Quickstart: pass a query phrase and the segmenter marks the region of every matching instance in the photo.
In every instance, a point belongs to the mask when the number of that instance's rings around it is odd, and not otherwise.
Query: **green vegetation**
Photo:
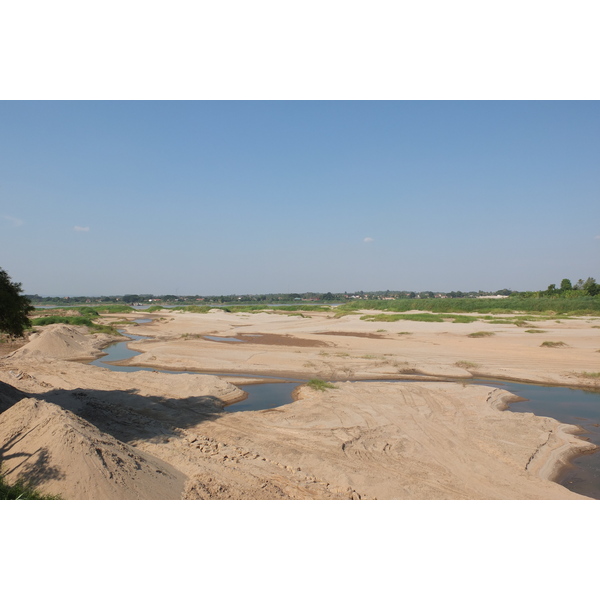
[[[112,304],[110,305],[102,305],[94,307],[93,311],[94,310],[98,313],[124,313],[137,312],[135,309],[128,305],[124,304]]]
[[[600,372],[582,372],[581,375],[585,377],[592,378],[600,378]]]
[[[270,309],[266,304],[259,304],[257,305],[246,305],[232,306],[228,306],[216,307],[229,313],[235,313],[242,312],[246,313],[259,312],[263,312]]]
[[[33,487],[22,480],[18,480],[14,484],[10,485],[5,481],[5,476],[0,473],[0,500],[57,500],[62,499],[57,495],[48,495],[37,492]]]
[[[200,306],[192,305],[194,306],[190,306],[178,307],[178,311],[179,310],[187,312],[205,314],[209,312],[213,307],[205,305],[204,306]]]
[[[11,278],[4,270],[0,268],[0,333],[5,333],[12,337],[18,337],[22,336],[25,330],[31,326],[30,321],[28,317],[29,313],[33,311],[33,307],[27,297],[22,294],[22,288],[20,283],[12,282]]]
[[[475,363],[468,361],[459,361],[455,363],[456,367],[467,369],[471,368],[475,368],[479,366],[477,363]]]
[[[309,311],[324,312],[333,311],[332,307],[325,305],[291,305],[293,306],[277,307],[269,307],[270,309],[280,311],[294,311],[292,312],[301,311]]]
[[[162,310],[169,310],[164,307],[159,305],[154,305],[144,310],[143,312],[151,313],[156,312]]]
[[[541,347],[548,347],[552,348],[565,347],[569,346],[567,344],[561,341],[556,341],[558,342],[552,341],[544,341],[541,345]]]
[[[478,318],[470,316],[466,315],[448,315],[449,318],[453,318],[453,322],[456,323],[471,323],[478,320],[476,319]]]
[[[524,332],[534,334],[540,334],[547,333],[547,331],[546,330],[538,329],[529,329]]]
[[[494,332],[484,331],[479,331],[469,334],[468,333],[468,337],[474,338],[489,337],[495,335],[495,333]]]
[[[38,318],[34,318],[31,322],[33,326],[43,326],[60,323],[80,326],[81,324],[92,328],[93,324],[92,321],[88,318],[82,316],[78,317],[74,317],[58,316],[53,315],[53,316],[42,317]]]
[[[315,390],[320,391],[324,391],[328,389],[338,389],[334,385],[321,379],[312,379],[307,382],[308,386]]]
[[[433,322],[443,322],[444,320],[443,316],[429,313],[416,314],[412,313],[410,314],[390,314],[368,315],[364,315],[359,318],[362,320],[373,322],[393,322],[401,320]]]
[[[53,315],[45,317],[35,318],[31,320],[32,326],[43,326],[60,323],[78,326],[86,326],[94,333],[104,333],[112,335],[119,335],[119,333],[113,326],[96,324],[88,318],[82,316],[78,317],[72,317]]]
[[[580,296],[570,297],[556,296],[542,297],[516,295],[503,299],[467,298],[406,298],[388,301],[376,300],[359,300],[348,303],[336,310],[346,312],[356,310],[379,310],[400,313],[415,310],[437,313],[471,313],[490,314],[537,313],[583,315],[591,314],[600,316],[600,296]]]

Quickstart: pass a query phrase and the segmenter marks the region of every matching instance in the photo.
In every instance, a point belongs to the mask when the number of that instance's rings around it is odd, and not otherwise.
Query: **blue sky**
[[[600,103],[596,101],[94,101],[4,101],[0,103],[0,265],[30,293],[45,295],[86,295],[140,293],[217,294],[275,292],[382,290],[446,291],[455,290],[540,289],[567,278],[600,277]]]

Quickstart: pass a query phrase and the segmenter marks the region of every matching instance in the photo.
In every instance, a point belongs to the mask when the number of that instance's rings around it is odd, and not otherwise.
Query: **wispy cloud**
[[[366,243],[370,243],[374,241],[374,239],[370,237],[365,237],[363,241]]]
[[[73,227],[74,231],[83,232],[88,232],[90,231],[90,227],[88,226],[81,226],[77,225]]]
[[[0,219],[1,218],[7,221],[12,224],[13,227],[18,227],[22,226],[24,222],[21,219],[17,218],[7,215],[0,215]]]

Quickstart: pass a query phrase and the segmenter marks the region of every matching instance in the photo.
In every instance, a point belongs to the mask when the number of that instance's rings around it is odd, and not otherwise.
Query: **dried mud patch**
[[[320,332],[316,335],[341,336],[345,336],[365,338],[376,339],[383,339],[386,337],[380,334],[363,332],[340,332],[331,331],[327,332]]]

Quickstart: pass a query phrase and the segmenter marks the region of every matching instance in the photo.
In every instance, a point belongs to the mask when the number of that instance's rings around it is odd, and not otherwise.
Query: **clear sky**
[[[44,295],[89,295],[139,293],[215,294],[277,292],[384,290],[445,291],[458,290],[541,289],[564,278],[600,277],[600,101],[4,101],[0,103],[0,266],[29,293]]]

